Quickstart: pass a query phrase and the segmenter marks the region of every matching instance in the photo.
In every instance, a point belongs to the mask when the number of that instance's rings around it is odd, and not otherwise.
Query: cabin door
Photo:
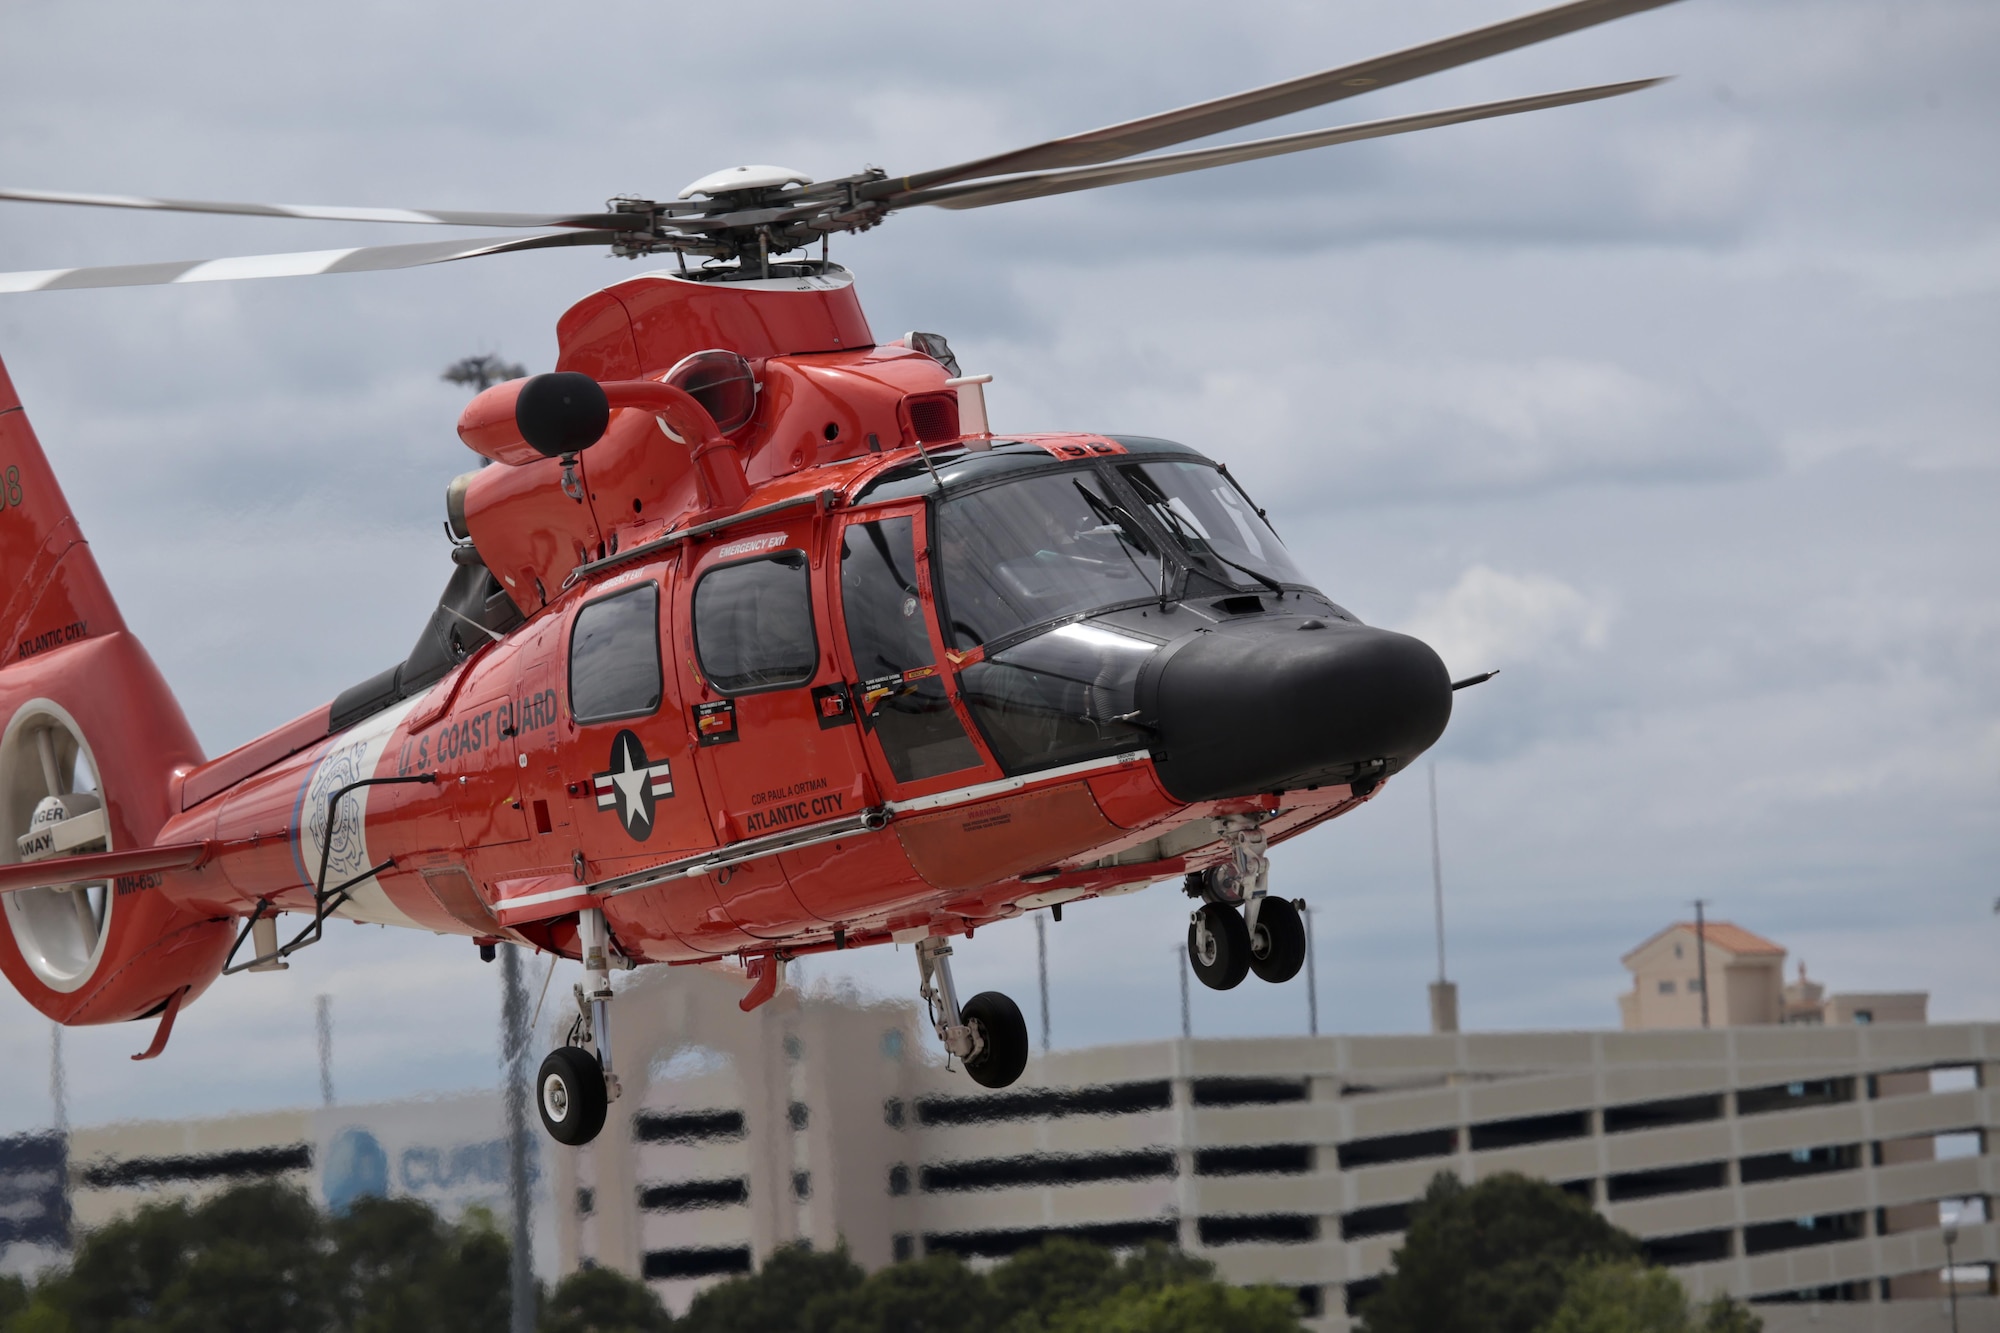
[[[824,520],[808,515],[790,523],[718,542],[691,560],[692,587],[676,625],[685,693],[717,840],[725,844],[757,840],[859,815],[874,800],[857,736],[852,698],[833,650],[824,560],[814,539]],[[778,938],[823,925],[792,890],[782,856],[772,855],[713,873],[718,895],[741,930],[761,938]]]

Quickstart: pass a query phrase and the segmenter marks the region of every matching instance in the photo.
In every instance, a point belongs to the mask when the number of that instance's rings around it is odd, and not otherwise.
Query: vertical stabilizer
[[[33,432],[4,364],[0,364],[0,596],[0,645],[4,645],[4,667],[85,638],[124,632],[124,625],[53,472]]]
[[[0,364],[0,864],[149,847],[167,817],[174,772],[199,764],[202,754],[181,710],[150,657],[128,630],[4,369]],[[117,1021],[155,1011],[207,985],[231,934],[229,923],[194,918],[153,891],[158,876],[135,875],[104,882],[16,888],[0,894],[0,972],[44,1014],[69,1023]]]

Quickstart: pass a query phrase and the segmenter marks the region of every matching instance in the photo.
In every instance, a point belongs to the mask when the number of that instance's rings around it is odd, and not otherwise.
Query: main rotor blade
[[[1664,83],[1661,77],[1453,108],[1132,161],[1035,174],[991,182],[975,182],[916,192],[890,201],[898,208],[926,204],[951,209],[967,209],[1196,171],[1317,148],[1618,96]]]
[[[174,262],[0,273],[0,293],[199,282],[403,269],[481,256],[544,248],[612,243],[618,233],[606,230],[551,233],[498,241],[456,240]]]
[[[1001,175],[1108,162],[1247,126],[1469,63],[1673,2],[1669,0],[1577,0],[1560,6],[1393,53],[1254,90],[960,164],[862,187],[860,197],[876,199],[951,183]]]
[[[0,200],[147,210],[277,217],[339,221],[482,226],[512,228],[573,227],[595,229],[629,229],[645,219],[611,213],[549,214],[270,204],[185,200],[0,188]]]

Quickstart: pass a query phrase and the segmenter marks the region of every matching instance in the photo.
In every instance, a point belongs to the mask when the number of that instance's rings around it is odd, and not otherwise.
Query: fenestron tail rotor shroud
[[[1450,108],[1177,153],[1142,155],[1339,101],[1668,4],[1675,0],[1577,0],[1536,13],[1265,87],[929,171],[894,177],[876,168],[818,183],[780,167],[739,168],[705,177],[673,201],[615,198],[603,208],[570,213],[527,213],[222,202],[0,188],[0,200],[224,215],[521,229],[533,234],[502,240],[473,238],[213,259],[0,273],[0,293],[92,287],[152,285],[399,269],[549,247],[602,246],[627,257],[670,251],[718,259],[767,260],[818,242],[832,233],[866,231],[901,209],[922,206],[967,209],[1180,174],[1319,148],[1620,96],[1664,81],[1648,78]]]

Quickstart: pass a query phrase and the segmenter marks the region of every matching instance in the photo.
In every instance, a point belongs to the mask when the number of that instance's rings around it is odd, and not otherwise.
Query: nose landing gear
[[[1279,898],[1264,898],[1261,903],[1250,944],[1250,968],[1261,980],[1271,983],[1284,983],[1296,976],[1304,964],[1306,951],[1306,937],[1299,907],[1295,902]]]
[[[916,944],[920,976],[920,991],[939,1039],[949,1053],[959,1058],[970,1077],[983,1086],[995,1089],[1012,1085],[1024,1071],[1030,1049],[1026,1023],[1015,1001],[1000,992],[981,992],[960,1007],[949,967],[951,947],[944,939],[926,938]]]
[[[1222,821],[1222,834],[1232,850],[1230,860],[1186,876],[1185,892],[1206,901],[1191,917],[1187,948],[1194,973],[1209,989],[1232,990],[1249,972],[1272,984],[1291,980],[1305,961],[1306,939],[1298,903],[1268,896],[1267,840],[1253,817],[1233,816]]]

